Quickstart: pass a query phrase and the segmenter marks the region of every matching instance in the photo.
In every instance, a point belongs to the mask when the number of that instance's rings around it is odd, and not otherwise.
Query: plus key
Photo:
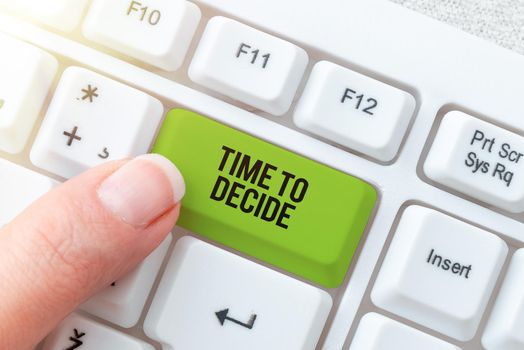
[[[68,137],[67,146],[71,146],[72,144],[75,140],[79,141],[83,140],[81,139],[83,138],[77,135],[78,129],[78,128],[76,125],[71,132],[64,131],[63,134],[63,135]]]
[[[83,68],[77,67],[70,67],[64,70],[31,151],[30,158],[34,165],[64,178],[70,178],[90,168],[114,159],[130,158],[148,152],[164,112],[164,107],[160,101],[138,90]]]

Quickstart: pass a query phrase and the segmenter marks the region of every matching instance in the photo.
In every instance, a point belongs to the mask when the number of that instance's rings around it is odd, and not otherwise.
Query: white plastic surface
[[[270,120],[196,90],[185,75],[176,76],[145,70],[90,48],[88,41],[76,42],[80,37],[64,38],[0,12],[0,30],[37,45],[65,59],[65,63],[76,62],[162,98],[168,106],[183,106],[292,151],[370,182],[380,191],[380,204],[359,256],[355,261],[347,286],[332,292],[340,299],[340,304],[320,348],[324,350],[340,350],[345,342],[389,232],[399,210],[408,201],[425,202],[481,225],[522,246],[524,227],[521,217],[510,217],[433,186],[420,178],[416,171],[435,117],[444,105],[454,104],[515,131],[524,131],[521,100],[524,89],[524,57],[486,42],[385,0],[330,0],[314,1],[292,0],[194,0],[207,16],[222,15],[234,18],[305,48],[313,59],[329,60],[412,93],[421,104],[413,123],[394,163],[384,166],[289,128],[292,124],[290,115]],[[27,163],[26,157],[14,157],[18,163]],[[478,349],[477,339],[466,349]]]
[[[56,74],[58,62],[54,57],[38,48],[0,33],[0,151],[5,151],[11,153],[18,153],[22,151],[26,143]]]
[[[290,43],[225,17],[215,17],[209,21],[190,66],[188,74],[192,80],[204,86],[240,101],[275,115],[283,115],[289,108],[308,62],[308,55],[304,50]]]
[[[85,8],[89,0],[0,0],[0,7],[16,13],[19,15],[63,31],[73,31],[78,25]]]
[[[367,313],[360,321],[354,338],[349,350],[460,350],[459,348],[436,338],[383,316],[376,313]]]
[[[6,224],[13,219],[23,210],[42,195],[46,193],[56,185],[55,181],[47,177],[0,158],[0,227]]]
[[[145,322],[144,329],[149,336],[161,342],[166,350],[220,350],[243,349],[258,350],[275,349],[298,350],[314,350],[332,304],[331,297],[323,291],[191,237],[185,237],[178,240]]]
[[[116,281],[105,289],[90,299],[80,307],[82,310],[116,324],[122,327],[129,328],[137,324],[160,267],[167,251],[172,240],[172,236],[170,234],[157,249],[153,252],[138,266],[132,271],[121,279]]]
[[[521,101],[524,88],[524,57],[475,37],[386,0],[330,0],[314,1],[292,0],[195,0],[202,8],[234,18],[295,43],[321,58],[329,60],[414,93],[420,105],[411,128],[394,164],[389,166],[379,166],[345,151],[259,118],[249,118],[249,114],[215,104],[212,100],[202,105],[204,98],[196,97],[194,103],[189,103],[186,96],[184,103],[210,116],[306,156],[372,182],[381,192],[380,206],[362,251],[353,271],[328,335],[321,348],[325,350],[340,350],[343,346],[391,227],[400,208],[408,201],[420,201],[448,211],[520,242],[524,240],[524,227],[523,223],[432,186],[418,176],[416,169],[436,116],[443,107],[454,104],[515,130],[524,132]],[[136,77],[154,91],[159,89],[140,78]]]
[[[524,278],[524,248],[521,248],[513,255],[508,273],[505,278],[503,286],[499,294],[493,311],[488,322],[485,332],[482,338],[482,344],[488,350],[517,350],[524,349]]]
[[[50,105],[31,152],[31,161],[37,166],[65,178],[69,178],[101,163],[147,153],[163,115],[163,106],[158,100],[140,91],[101,75],[79,67],[69,67],[63,74]]]
[[[495,235],[431,209],[418,206],[410,206],[404,212],[371,293],[371,299],[377,306],[455,338],[464,341],[470,340],[474,335],[503,264],[508,250],[507,244]]]
[[[401,90],[327,61],[321,61],[315,65],[302,95],[294,113],[294,123],[301,128],[377,159],[384,162],[391,161],[396,155],[414,112],[416,102],[413,96]]]
[[[94,0],[90,8],[83,26],[83,33],[89,39],[155,66],[172,72],[181,66],[201,17],[200,11],[196,5],[184,0],[155,0],[141,1],[119,0]]]
[[[511,212],[518,213],[524,211],[524,137],[508,131],[462,112],[452,111],[445,115],[424,165],[424,172],[431,179],[470,196]]]
[[[75,349],[84,350],[114,350],[118,349],[127,350],[154,350],[154,347],[140,340],[101,324],[76,314],[72,314],[64,320],[58,328],[46,339],[43,350],[71,350]]]

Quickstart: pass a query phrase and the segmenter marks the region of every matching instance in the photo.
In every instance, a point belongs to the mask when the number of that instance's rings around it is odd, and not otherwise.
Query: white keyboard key
[[[498,237],[488,232],[433,210],[418,206],[410,206],[404,212],[371,294],[372,301],[379,307],[462,341],[470,340],[475,333],[508,251],[506,244]]]
[[[518,249],[512,258],[508,273],[498,297],[494,308],[487,325],[485,333],[482,339],[482,343],[487,350],[520,350],[524,349],[524,281],[524,249]]]
[[[140,340],[106,326],[97,323],[91,320],[76,314],[72,314],[64,320],[61,324],[46,340],[42,350],[118,350],[154,350],[154,347]]]
[[[262,350],[273,349],[300,350],[315,349],[332,304],[331,297],[326,292],[311,286],[191,237],[183,237],[177,243],[144,325],[146,334],[162,343],[165,349],[190,350],[224,350],[239,349]]]
[[[88,0],[0,0],[0,8],[4,8],[43,24],[48,25],[63,31],[73,31],[78,25],[86,7]]]
[[[159,270],[172,239],[170,234],[160,246],[135,269],[120,280],[116,281],[112,284],[82,305],[81,308],[91,314],[99,317],[126,328],[133,327],[138,321]]]
[[[349,350],[460,350],[458,347],[426,334],[422,332],[385,317],[376,313],[369,313],[364,315],[360,322],[350,347]]]
[[[138,1],[124,0],[94,0],[91,6],[83,28],[84,36],[91,40],[121,52],[135,58],[168,71],[174,71],[181,66],[201,17],[201,13],[198,7],[194,4],[184,0],[142,0]]]
[[[396,155],[414,112],[416,103],[414,97],[408,93],[325,60],[315,65],[303,94],[294,113],[294,121],[296,125],[303,129],[384,162],[392,160]]]
[[[163,107],[160,101],[138,90],[98,74],[79,67],[69,67],[63,74],[39,132],[31,153],[31,161],[37,166],[66,178],[71,177],[106,161],[134,156],[146,153],[149,149],[163,114]]]
[[[514,213],[524,212],[524,138],[516,134],[459,111],[453,111],[445,114],[424,166],[424,172],[430,179],[492,205]]]
[[[204,86],[259,109],[275,115],[282,115],[289,109],[308,62],[307,53],[302,49],[290,43],[230,19],[222,17],[214,17],[209,21],[189,69],[189,75],[192,80]]]
[[[25,146],[56,74],[58,63],[54,57],[38,48],[0,33],[0,151],[12,153],[20,153]]]
[[[45,176],[5,160],[0,159],[0,227],[6,224],[16,217],[19,213],[28,207],[31,203],[50,190],[56,185],[55,181]]]

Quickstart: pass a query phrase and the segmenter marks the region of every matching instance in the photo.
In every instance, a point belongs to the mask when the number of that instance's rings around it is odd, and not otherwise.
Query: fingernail
[[[98,195],[104,206],[127,223],[137,227],[148,225],[171,209],[180,202],[185,193],[185,185],[182,175],[173,163],[162,156],[155,154],[147,154],[136,158],[127,163],[106,179],[100,186],[98,190]]]

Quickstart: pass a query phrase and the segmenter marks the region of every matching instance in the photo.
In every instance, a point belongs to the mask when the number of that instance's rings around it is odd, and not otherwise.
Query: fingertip
[[[184,197],[186,188],[185,183],[183,176],[175,164],[165,157],[159,154],[152,153],[140,156],[135,159],[139,160],[143,160],[151,162],[163,171],[165,175],[168,179],[171,185],[173,192],[173,197],[174,203],[179,203],[182,199]]]
[[[174,164],[165,158],[159,155],[148,154],[135,158],[117,170],[101,183],[97,191],[101,204],[117,217],[129,224],[137,228],[149,226],[154,221],[176,205],[185,193],[185,184],[182,176]]]

